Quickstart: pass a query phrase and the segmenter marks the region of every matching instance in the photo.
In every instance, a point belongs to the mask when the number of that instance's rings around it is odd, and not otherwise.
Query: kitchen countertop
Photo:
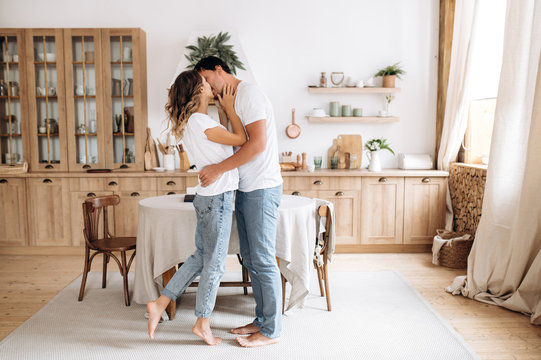
[[[446,177],[450,174],[446,171],[436,170],[405,170],[388,168],[390,169],[384,169],[380,172],[371,172],[366,169],[320,169],[310,173],[306,170],[288,171],[281,171],[282,177],[301,176],[351,176],[374,177],[388,176],[403,177],[424,177],[428,176],[437,177]],[[160,172],[152,171],[137,172],[119,171],[115,171],[108,173],[65,172],[33,172],[17,174],[0,174],[1,178],[25,178],[60,177],[77,178],[82,177],[89,178],[120,177],[192,177],[198,176],[196,172],[189,172],[176,169],[177,170]]]

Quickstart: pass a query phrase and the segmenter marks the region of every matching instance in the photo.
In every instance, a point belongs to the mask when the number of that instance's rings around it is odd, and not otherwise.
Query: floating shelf
[[[19,134],[0,134],[0,137],[20,137],[23,135]]]
[[[97,136],[97,134],[95,133],[77,133],[74,135],[79,137],[82,136],[86,136],[90,137],[93,136]]]
[[[339,122],[362,123],[388,123],[399,122],[399,118],[391,116],[385,117],[374,116],[352,117],[312,117],[308,116],[307,118],[309,122],[320,123],[334,123]]]
[[[386,93],[396,93],[402,90],[399,88],[394,88],[372,87],[365,87],[361,88],[353,87],[334,87],[336,88],[330,87],[325,88],[315,87],[308,87],[309,93],[326,94],[355,94]]]

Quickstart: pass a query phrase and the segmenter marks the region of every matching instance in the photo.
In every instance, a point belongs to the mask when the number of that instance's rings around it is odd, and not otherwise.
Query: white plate
[[[157,172],[161,172],[165,171],[165,168],[163,167],[155,167],[151,169]]]

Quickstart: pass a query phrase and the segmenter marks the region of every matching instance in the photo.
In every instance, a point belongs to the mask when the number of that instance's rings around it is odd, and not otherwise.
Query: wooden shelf
[[[50,133],[49,136],[52,137],[57,137],[60,135],[57,133]],[[37,136],[40,137],[46,137],[49,135],[45,133],[45,134],[38,133]]]
[[[133,95],[113,95],[110,97],[115,98],[133,98]]]
[[[15,99],[17,100],[21,97],[17,96],[9,96],[10,99]],[[0,96],[0,99],[8,99],[8,96]]]
[[[72,64],[77,65],[81,65],[84,63],[81,61],[73,61]],[[85,65],[93,65],[96,63],[92,62],[84,62]]]
[[[47,99],[45,98],[52,99],[57,99],[58,96],[57,95],[51,96],[43,96],[39,95],[35,97],[38,99]]]
[[[122,134],[122,133],[115,132],[114,134],[113,132],[113,136],[123,136],[121,135],[129,136],[133,136],[136,134],[132,133],[126,133]]]
[[[95,133],[76,133],[75,136],[97,136],[97,134]]]
[[[91,98],[90,99],[96,98],[96,95],[88,95],[84,96],[80,95],[74,95],[74,98],[77,99],[84,99],[86,97],[87,99]]]
[[[313,117],[307,116],[308,122],[319,123],[334,123],[339,122],[362,123],[388,123],[399,122],[399,118],[391,116],[385,117],[374,116],[352,117]]]
[[[4,62],[0,62],[0,65],[7,65],[5,64],[13,65],[17,65],[20,63],[16,62],[7,62],[9,63]]]
[[[35,65],[46,65],[44,64],[51,65],[56,65],[56,62],[46,62],[40,61],[42,62],[34,62]]]
[[[393,88],[371,87],[365,87],[361,88],[353,87],[335,87],[337,88],[330,87],[326,88],[314,87],[308,87],[309,93],[324,94],[361,94],[380,93],[384,94],[385,93],[396,93],[402,90],[399,88]]]
[[[123,62],[117,61],[112,61],[111,64],[114,65],[121,65],[119,64],[127,65],[131,65],[134,63],[131,61],[121,61]]]
[[[0,134],[0,137],[20,137],[23,135],[19,134]]]

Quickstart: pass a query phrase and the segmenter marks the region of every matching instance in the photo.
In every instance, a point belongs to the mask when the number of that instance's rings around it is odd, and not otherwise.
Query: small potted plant
[[[394,151],[390,147],[387,139],[381,138],[378,139],[372,139],[368,141],[365,145],[365,149],[367,150],[367,156],[369,160],[369,165],[368,169],[373,172],[377,172],[381,171],[380,150],[385,150],[383,149],[390,151],[394,156]]]
[[[401,79],[401,75],[407,74],[401,67],[399,62],[392,65],[390,65],[384,68],[379,70],[374,76],[382,76],[383,80],[382,86],[385,88],[395,88],[395,78]]]

